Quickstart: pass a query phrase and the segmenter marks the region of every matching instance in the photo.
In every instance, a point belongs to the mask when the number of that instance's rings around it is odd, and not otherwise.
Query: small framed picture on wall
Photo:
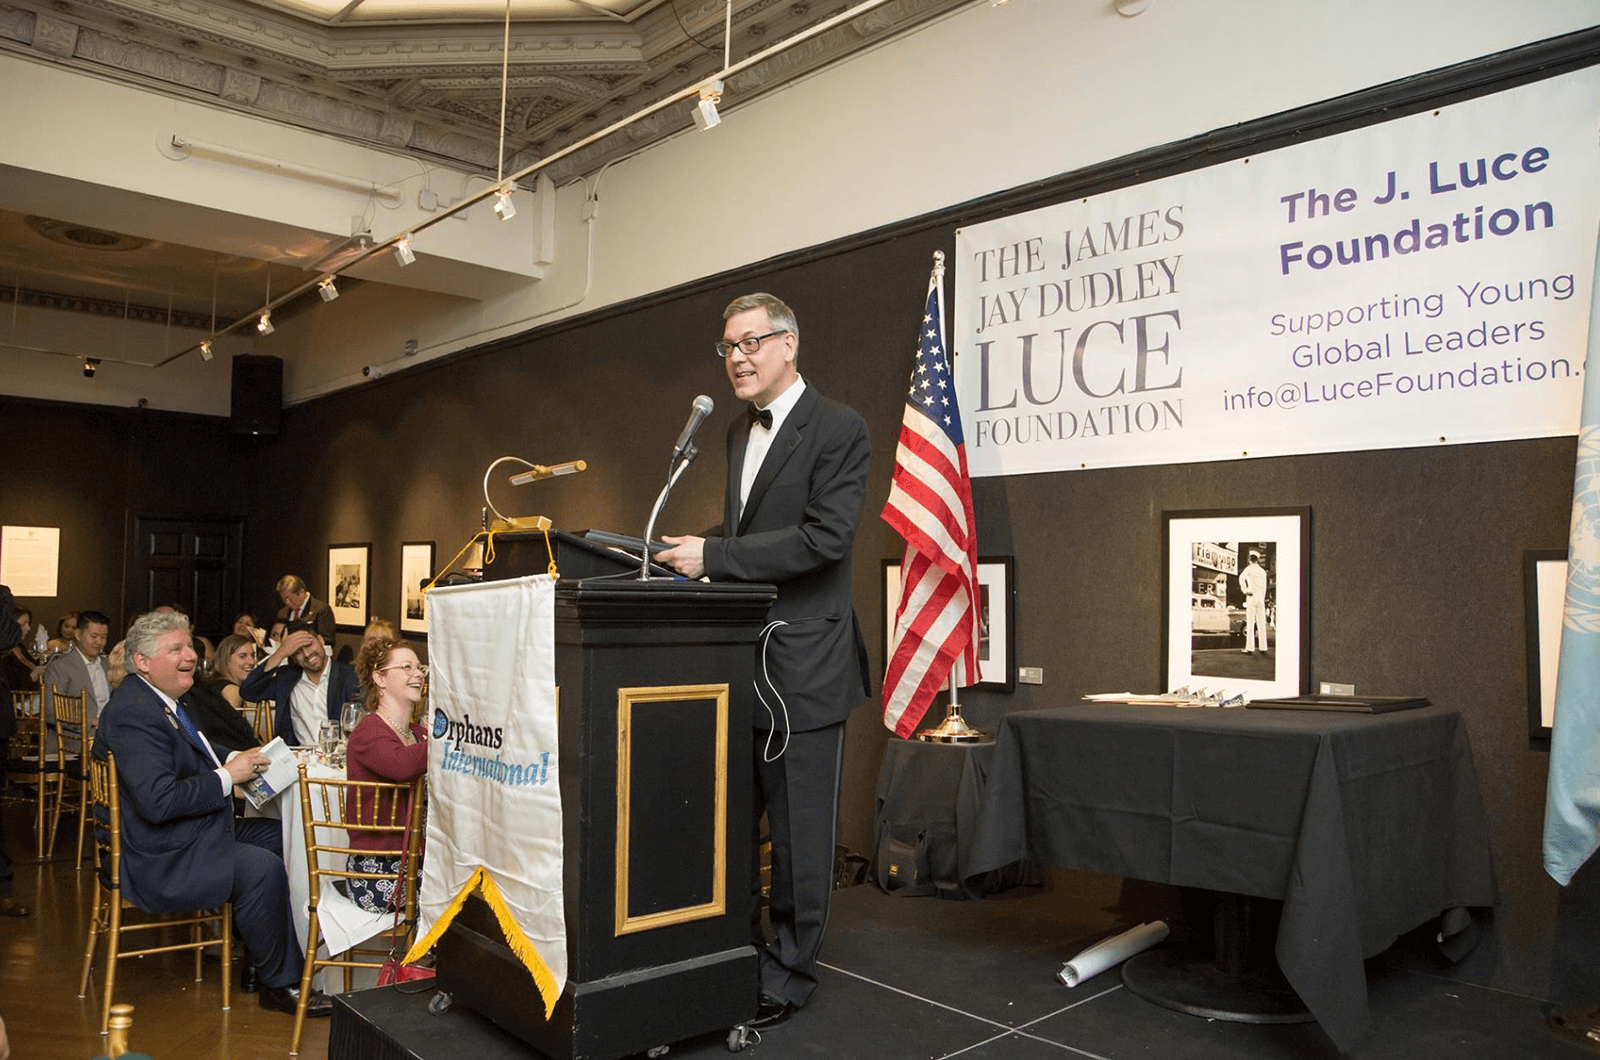
[[[432,576],[435,545],[432,541],[403,543],[401,549],[400,600],[400,631],[404,634],[427,635],[427,602],[423,587]]]
[[[366,627],[370,612],[370,566],[371,546],[370,542],[330,545],[328,551],[328,581],[329,603],[338,628],[360,632]]]

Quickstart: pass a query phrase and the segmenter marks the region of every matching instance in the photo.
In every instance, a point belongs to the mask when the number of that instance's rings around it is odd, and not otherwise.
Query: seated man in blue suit
[[[155,612],[138,619],[127,633],[126,655],[131,672],[113,694],[102,716],[93,751],[98,759],[115,754],[122,797],[122,894],[141,909],[155,913],[211,908],[232,900],[234,923],[257,970],[262,1008],[293,1014],[299,1001],[303,958],[290,917],[287,874],[281,855],[280,822],[269,818],[234,819],[231,790],[265,768],[269,759],[257,750],[236,753],[223,765],[176,701],[192,686],[196,661],[187,618],[177,613]],[[307,1001],[307,1017],[330,1016],[332,1001],[318,991]]]
[[[274,733],[291,746],[309,747],[315,745],[321,720],[338,722],[343,703],[359,697],[359,682],[353,669],[345,663],[330,659],[323,641],[309,624],[296,622],[290,624],[284,638],[272,655],[250,672],[240,686],[241,697],[247,701],[271,700],[275,704]]]

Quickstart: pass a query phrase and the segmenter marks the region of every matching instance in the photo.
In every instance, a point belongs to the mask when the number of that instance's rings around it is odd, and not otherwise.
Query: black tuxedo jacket
[[[729,429],[727,448],[728,481],[723,524],[705,535],[704,562],[710,579],[774,583],[778,593],[769,618],[787,623],[772,633],[765,667],[785,705],[789,730],[806,731],[845,721],[852,709],[871,694],[866,648],[853,604],[851,550],[864,505],[870,449],[865,421],[854,410],[826,398],[809,384],[776,433],[739,517],[739,486],[750,423],[741,415]],[[754,723],[759,729],[774,726],[766,711],[757,706]],[[786,727],[781,713],[775,727]]]
[[[180,729],[159,696],[140,676],[131,674],[116,688],[102,714],[92,753],[103,759],[108,751],[115,753],[122,799],[122,892],[137,906],[149,912],[173,912],[217,906],[230,899],[234,876],[234,822],[231,792],[224,792],[213,763]]]

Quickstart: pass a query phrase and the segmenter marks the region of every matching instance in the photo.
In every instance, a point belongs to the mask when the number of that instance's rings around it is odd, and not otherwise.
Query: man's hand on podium
[[[678,537],[663,534],[661,539],[674,547],[656,554],[654,558],[656,562],[673,568],[689,578],[699,578],[705,574],[703,555],[704,538],[690,535]]]

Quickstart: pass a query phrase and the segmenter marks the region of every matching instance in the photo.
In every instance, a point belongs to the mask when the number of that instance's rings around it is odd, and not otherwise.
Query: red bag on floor
[[[394,984],[432,978],[436,975],[434,969],[404,963],[392,956],[383,963],[379,972],[376,985],[380,987]]]

